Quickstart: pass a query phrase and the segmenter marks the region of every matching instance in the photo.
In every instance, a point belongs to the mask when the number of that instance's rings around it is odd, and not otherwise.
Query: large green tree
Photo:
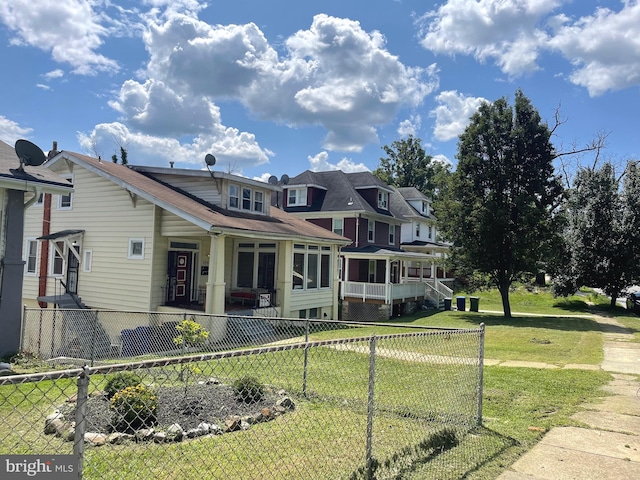
[[[640,282],[640,170],[635,162],[629,162],[621,176],[617,176],[613,165],[608,162],[600,166],[583,167],[578,170],[563,214],[566,220],[563,232],[564,247],[561,255],[557,257],[552,272],[554,276],[554,287],[558,295],[570,295],[583,285],[602,289],[611,299],[611,307],[615,306],[616,300],[626,288]]]
[[[552,132],[523,92],[517,90],[514,105],[510,105],[506,98],[482,105],[472,117],[469,125],[459,137],[457,157],[459,164],[443,197],[435,206],[443,237],[453,242],[452,255],[453,263],[468,271],[472,270],[487,278],[500,291],[505,317],[511,317],[509,290],[513,282],[537,272],[551,244],[549,240],[556,230],[557,224],[554,212],[561,203],[564,189],[554,170],[553,162],[557,155],[550,140]]]
[[[389,185],[400,187],[414,187],[426,195],[433,196],[436,191],[441,178],[448,171],[447,166],[440,162],[434,161],[431,155],[427,155],[421,144],[421,139],[410,135],[406,138],[394,141],[390,146],[386,145],[382,147],[387,156],[381,157],[379,167],[372,173]]]

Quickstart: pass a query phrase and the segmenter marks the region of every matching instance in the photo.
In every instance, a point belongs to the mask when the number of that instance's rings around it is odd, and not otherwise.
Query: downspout
[[[38,296],[45,296],[47,292],[47,267],[49,255],[49,240],[42,241],[40,258],[39,273]],[[46,236],[50,234],[51,206],[51,199],[52,195],[47,193],[48,194],[44,194],[42,227],[42,236]],[[40,301],[39,304],[41,308],[47,308],[48,304],[45,302]]]

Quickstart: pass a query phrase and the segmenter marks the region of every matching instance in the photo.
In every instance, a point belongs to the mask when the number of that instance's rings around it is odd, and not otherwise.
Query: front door
[[[66,283],[67,287],[66,289],[67,293],[73,294],[77,294],[78,282],[79,261],[78,260],[71,249],[69,249],[68,254],[67,262]],[[76,252],[78,251],[78,247],[74,245]]]
[[[170,290],[170,294],[168,300],[180,304],[190,303],[191,299],[192,271],[192,262],[193,256],[192,252],[184,251],[169,251],[168,273]]]

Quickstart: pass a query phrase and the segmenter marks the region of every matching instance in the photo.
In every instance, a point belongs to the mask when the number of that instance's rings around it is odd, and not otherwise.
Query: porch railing
[[[342,283],[341,295],[344,300],[345,297],[354,298],[358,298],[364,301],[369,300],[381,300],[390,303],[394,300],[401,299],[409,299],[425,296],[425,284],[421,282],[411,282],[399,284],[392,284],[356,282],[347,281]]]

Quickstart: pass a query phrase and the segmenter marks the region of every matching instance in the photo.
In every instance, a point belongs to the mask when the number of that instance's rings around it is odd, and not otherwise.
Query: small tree
[[[182,353],[185,354],[188,347],[195,347],[204,344],[209,335],[208,331],[204,329],[201,325],[194,320],[190,319],[185,319],[176,326],[176,329],[180,334],[173,339],[174,343],[182,349]],[[188,377],[189,373],[198,373],[189,365],[183,365],[179,378],[185,382],[185,396],[187,395],[188,381]]]

